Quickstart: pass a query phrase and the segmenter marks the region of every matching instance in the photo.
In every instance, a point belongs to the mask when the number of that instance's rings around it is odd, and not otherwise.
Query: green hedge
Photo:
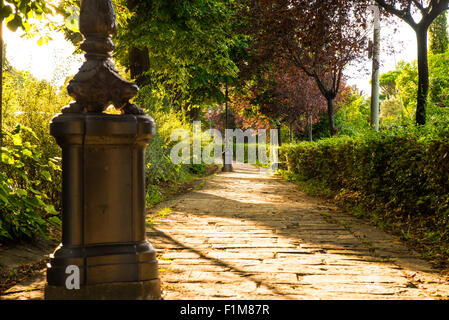
[[[383,219],[407,221],[411,219],[419,219],[426,230],[426,236],[435,240],[449,242],[449,136],[448,132],[430,133],[414,129],[397,129],[381,133],[371,133],[354,137],[339,137],[316,142],[282,146],[280,153],[281,161],[286,163],[290,174],[300,181],[313,181],[327,185],[331,190],[338,191],[341,195],[351,195],[354,201],[365,210],[382,211]]]

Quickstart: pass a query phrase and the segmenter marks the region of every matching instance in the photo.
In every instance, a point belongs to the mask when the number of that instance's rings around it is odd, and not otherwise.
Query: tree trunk
[[[3,68],[4,62],[3,64],[4,58],[4,54],[3,49],[4,51],[3,34],[3,21],[0,21],[0,156],[1,154],[1,148],[3,145],[3,119],[2,115],[3,113],[3,103],[2,105],[3,99]]]
[[[200,113],[201,109],[196,107],[191,107],[187,112],[189,120],[192,121],[199,121],[200,119]]]
[[[417,104],[416,115],[416,123],[419,125],[425,125],[426,121],[426,111],[427,101],[429,86],[429,75],[427,49],[427,29],[421,28],[423,29],[418,29],[416,33],[417,37],[418,49],[418,71],[419,75],[418,88]]]
[[[328,112],[329,126],[331,138],[332,137],[336,135],[335,121],[334,112],[334,98],[327,98],[328,106]]]
[[[293,123],[290,123],[289,127],[290,131],[290,142],[293,143],[294,141],[293,125]]]
[[[149,53],[148,48],[140,49],[133,47],[131,47],[129,51],[129,56],[130,70],[131,76],[136,82],[139,87],[149,84],[150,78],[149,76],[144,74],[150,69]]]

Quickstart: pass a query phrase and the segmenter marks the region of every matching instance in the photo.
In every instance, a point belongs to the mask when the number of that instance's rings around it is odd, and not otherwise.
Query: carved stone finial
[[[81,0],[80,23],[80,31],[84,35],[85,40],[80,48],[86,52],[86,60],[73,80],[71,80],[67,88],[69,95],[76,99],[76,103],[63,110],[63,112],[86,112],[101,113],[111,105],[127,114],[132,114],[143,115],[144,111],[128,101],[136,96],[139,90],[137,85],[126,80],[121,77],[115,68],[111,60],[111,52],[116,48],[110,37],[116,32],[116,17],[114,8],[111,0]]]

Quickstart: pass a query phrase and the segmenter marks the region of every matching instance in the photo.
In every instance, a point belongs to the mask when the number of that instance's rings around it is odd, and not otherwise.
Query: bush
[[[339,137],[312,143],[301,143],[294,145],[286,145],[281,148],[281,160],[287,163],[289,172],[302,181],[314,179],[329,186],[333,190],[340,192],[340,196],[351,195],[356,205],[360,205],[368,211],[379,210],[387,221],[399,221],[406,222],[412,219],[419,219],[425,228],[439,235],[432,238],[449,244],[449,134],[447,129],[438,131],[431,128],[403,128],[379,133],[374,132],[352,137]]]
[[[366,98],[357,91],[352,89],[349,95],[344,98],[337,106],[337,110],[335,114],[335,120],[339,133],[345,135],[352,136],[370,129],[370,125],[369,121],[370,117],[370,99]]]
[[[3,136],[3,145],[1,154],[0,191],[0,241],[7,239],[13,240],[24,239],[31,239],[39,234],[49,239],[49,224],[59,227],[61,222],[53,204],[59,200],[60,170],[60,159],[46,159],[36,146],[39,141],[34,132],[27,128],[19,125],[12,132],[4,131]]]
[[[170,153],[172,149],[179,141],[171,142],[170,138],[172,131],[178,129],[183,129],[192,133],[192,126],[185,123],[181,120],[182,116],[174,112],[154,111],[151,114],[155,120],[157,125],[157,134],[152,140],[146,152],[146,167],[147,189],[147,204],[156,204],[164,200],[160,188],[168,185],[172,186],[184,182],[189,181],[193,179],[192,175],[203,175],[206,171],[206,166],[204,163],[200,164],[174,164],[170,158]]]
[[[32,239],[39,235],[49,238],[49,225],[60,226],[59,213],[61,209],[61,150],[49,133],[51,119],[71,100],[65,90],[60,90],[47,81],[34,78],[30,73],[16,70],[6,63],[3,86],[4,90],[2,114],[3,121],[2,126],[3,133],[0,182],[0,241],[8,240]]]
[[[38,137],[37,146],[40,150],[43,156],[47,158],[60,157],[61,151],[59,147],[49,133],[51,120],[57,113],[61,112],[62,107],[68,104],[71,100],[65,88],[60,90],[47,81],[37,79],[27,72],[18,71],[14,69],[10,69],[5,72],[4,83],[3,108],[3,127],[13,131],[18,123],[31,129]]]

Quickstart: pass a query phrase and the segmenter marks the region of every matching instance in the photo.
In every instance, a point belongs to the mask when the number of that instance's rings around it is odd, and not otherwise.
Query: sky
[[[75,49],[72,44],[65,40],[62,34],[56,32],[51,35],[53,39],[47,45],[37,46],[38,38],[31,39],[21,38],[19,30],[15,33],[4,27],[4,37],[6,45],[6,55],[9,62],[17,69],[30,71],[36,77],[40,79],[55,80],[57,85],[62,85],[66,76],[76,74],[84,58],[80,55],[74,57],[73,53]],[[401,22],[397,32],[393,32],[391,28],[383,27],[381,33],[382,38],[392,40],[392,43],[396,43],[395,48],[396,54],[388,54],[383,50],[381,57],[381,73],[394,70],[397,63],[402,60],[409,61],[416,60],[417,57],[416,40],[414,32],[409,26]],[[368,72],[362,74],[357,71],[359,66],[349,66],[345,74],[349,77],[348,84],[357,86],[365,95],[370,95],[371,89],[370,84],[371,62],[367,61],[365,68]]]
[[[417,59],[417,42],[415,33],[410,26],[403,22],[398,22],[397,29],[383,25],[381,28],[381,63],[380,74],[397,69],[396,66],[400,61],[410,62]],[[371,86],[370,82],[372,69],[372,60],[367,60],[367,61],[364,67],[367,69],[368,73],[362,73],[358,72],[359,66],[349,66],[344,74],[349,78],[347,82],[350,85],[356,85],[365,95],[370,96],[371,94]],[[393,44],[394,53],[391,53],[390,50],[386,50],[387,43]]]

